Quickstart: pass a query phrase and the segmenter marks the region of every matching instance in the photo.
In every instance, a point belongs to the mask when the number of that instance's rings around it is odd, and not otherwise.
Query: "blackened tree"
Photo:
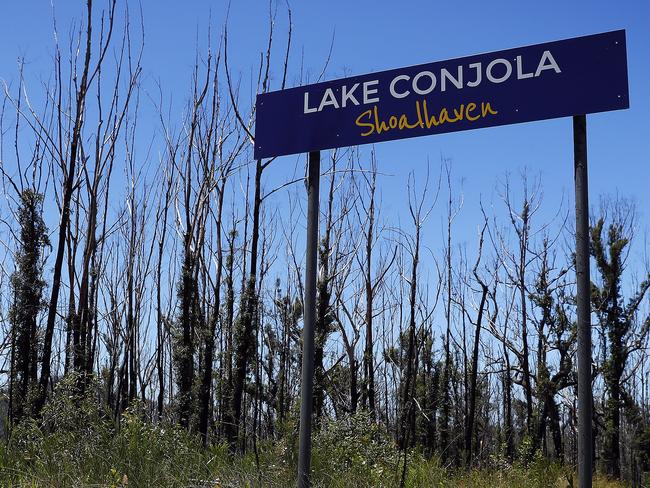
[[[592,302],[601,328],[606,339],[607,353],[603,369],[607,398],[604,405],[605,426],[603,455],[607,474],[619,478],[621,473],[620,457],[621,411],[626,393],[623,376],[631,354],[641,346],[650,326],[650,319],[639,321],[637,315],[644,297],[650,286],[650,276],[646,276],[626,304],[621,288],[628,246],[632,237],[633,208],[623,203],[614,206],[614,214],[607,226],[605,217],[600,217],[591,229],[591,242],[590,251],[595,260],[600,280],[598,284],[592,284]],[[606,228],[607,235],[603,235]]]
[[[9,312],[12,340],[12,355],[10,385],[11,396],[10,419],[12,424],[18,423],[23,417],[32,414],[32,395],[37,384],[38,334],[38,316],[44,307],[43,294],[46,284],[43,278],[43,250],[49,243],[47,229],[42,217],[43,195],[31,189],[26,189],[21,192],[17,218],[20,229],[19,240],[19,247],[15,256],[16,269],[10,278],[13,298]]]

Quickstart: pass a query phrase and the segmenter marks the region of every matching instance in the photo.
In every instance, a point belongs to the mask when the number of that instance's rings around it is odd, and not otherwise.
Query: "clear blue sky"
[[[301,63],[306,78],[314,79],[321,70],[334,34],[334,46],[325,79],[369,72],[623,28],[627,30],[630,99],[631,109],[588,116],[588,141],[592,205],[601,194],[619,194],[637,199],[642,231],[648,228],[650,201],[650,3],[642,0],[619,2],[597,0],[528,2],[514,1],[467,1],[447,2],[425,1],[293,1],[293,42],[289,83],[298,84]],[[428,157],[437,173],[441,155],[452,159],[457,189],[462,178],[466,206],[458,221],[459,236],[473,242],[478,218],[478,195],[488,203],[493,200],[495,183],[509,171],[514,178],[523,166],[542,174],[545,204],[553,214],[559,200],[566,197],[573,206],[572,120],[568,118],[378,144],[376,148],[381,172],[393,174],[380,180],[384,208],[406,221],[403,204],[409,170],[422,177]],[[228,3],[214,1],[142,0],[146,35],[144,60],[145,84],[159,79],[167,95],[182,101],[187,91],[196,46],[205,49],[205,33],[210,21],[216,38],[224,23]],[[16,58],[26,56],[28,80],[34,81],[49,75],[51,65],[52,27],[49,1],[5,1],[0,18],[0,77],[10,82],[16,79]],[[268,3],[264,1],[233,0],[230,9],[230,54],[234,71],[246,80],[257,65],[260,50],[264,50],[268,31]],[[283,1],[277,6],[275,85],[277,89],[286,34],[286,12]],[[53,0],[61,32],[67,32],[69,18],[81,18],[84,2]],[[439,205],[425,236],[430,247],[440,249],[439,235],[445,205]],[[272,182],[292,175],[297,157],[288,157],[273,164],[271,178]],[[129,2],[132,9],[138,9],[138,2]]]

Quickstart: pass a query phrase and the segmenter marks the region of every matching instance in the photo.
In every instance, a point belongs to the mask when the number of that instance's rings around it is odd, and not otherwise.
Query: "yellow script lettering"
[[[357,126],[362,127],[368,127],[369,129],[361,134],[362,138],[363,137],[370,135],[374,132],[374,124],[367,122],[362,122],[364,117],[370,119],[372,114],[371,110],[367,110],[357,117],[355,122]]]

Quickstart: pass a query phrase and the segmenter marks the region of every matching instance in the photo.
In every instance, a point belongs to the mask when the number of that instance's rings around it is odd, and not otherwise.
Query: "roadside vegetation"
[[[76,396],[74,382],[69,379],[59,384],[51,402],[45,407],[41,422],[23,421],[13,432],[10,442],[0,445],[0,486],[8,488],[93,487],[188,487],[205,488],[246,487],[295,487],[297,448],[292,435],[284,435],[275,441],[267,440],[260,442],[255,452],[232,456],[226,443],[203,447],[199,436],[190,434],[174,422],[153,423],[145,419],[144,410],[137,403],[124,412],[119,422],[115,422],[91,395],[81,399]],[[314,438],[313,482],[315,487],[348,488],[400,487],[404,458],[391,437],[365,414],[360,413],[323,424]],[[469,472],[446,465],[438,456],[427,457],[418,449],[410,449],[406,458],[407,466],[404,487],[425,487],[562,488],[575,486],[575,474],[571,468],[548,460],[538,452],[525,463],[495,458],[487,466]],[[596,488],[621,488],[627,485],[597,477],[594,484]],[[296,430],[296,423],[289,422],[282,427],[289,433]]]

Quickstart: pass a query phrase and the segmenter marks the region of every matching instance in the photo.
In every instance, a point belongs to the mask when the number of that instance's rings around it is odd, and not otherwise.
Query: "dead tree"
[[[408,305],[408,318],[406,364],[406,370],[402,381],[400,423],[400,432],[399,444],[402,449],[406,449],[413,440],[414,436],[413,430],[415,409],[414,394],[415,377],[416,373],[418,344],[416,344],[417,332],[416,316],[417,312],[418,268],[420,260],[421,230],[428,218],[435,202],[435,197],[433,203],[427,202],[428,194],[428,178],[424,185],[421,196],[417,196],[410,179],[409,184],[409,212],[414,228],[414,234],[411,239],[407,239],[407,251],[411,259],[410,276],[407,281],[409,290]]]
[[[528,318],[528,269],[535,256],[530,254],[531,222],[540,205],[540,190],[539,185],[535,185],[532,190],[528,187],[527,175],[523,173],[523,197],[520,211],[516,210],[512,201],[510,184],[506,180],[503,198],[508,213],[508,217],[517,239],[515,252],[511,252],[503,236],[499,236],[500,242],[499,247],[496,251],[501,258],[510,283],[517,288],[519,296],[519,311],[520,315],[519,332],[521,339],[521,351],[517,353],[521,375],[514,376],[512,380],[522,385],[524,391],[526,410],[526,434],[534,440],[533,423],[533,392],[532,373],[530,363],[530,348],[528,336],[529,331]]]
[[[21,130],[23,118],[22,107],[27,101],[24,95],[23,62],[19,61],[20,74],[16,99],[9,94],[9,87],[5,86],[5,98],[0,115],[0,154],[4,154],[4,135],[10,131],[4,127],[7,101],[11,101],[15,107],[14,144],[14,170],[8,172],[6,159],[0,157],[0,176],[3,192],[7,200],[9,213],[14,219],[1,217],[0,222],[7,225],[15,245],[12,254],[15,269],[8,279],[9,289],[7,318],[8,330],[3,328],[3,348],[9,342],[9,355],[8,386],[8,430],[23,419],[34,415],[35,397],[38,392],[38,360],[40,353],[40,319],[45,307],[44,296],[47,285],[43,275],[46,251],[50,246],[47,227],[43,217],[43,210],[47,184],[44,178],[46,147],[38,137],[35,144],[29,144],[30,152],[23,153]],[[44,135],[52,127],[46,126],[37,129],[40,135]],[[7,273],[4,262],[0,268],[3,279]],[[51,115],[53,110],[51,106],[44,111]],[[14,247],[2,242],[6,249]]]
[[[138,58],[132,59],[128,19],[125,25],[121,46],[116,50],[115,74],[113,78],[107,108],[100,88],[105,82],[102,75],[107,53],[112,45],[117,0],[109,2],[107,11],[102,12],[97,32],[94,20],[98,13],[94,10],[92,0],[87,0],[86,20],[78,40],[71,40],[72,44],[79,43],[80,48],[76,50],[71,46],[70,72],[66,72],[59,45],[55,48],[53,85],[47,87],[47,103],[53,113],[45,117],[26,99],[26,108],[19,108],[20,116],[28,123],[35,138],[52,160],[52,171],[58,170],[60,175],[59,225],[53,266],[52,283],[44,335],[39,389],[35,403],[36,412],[40,411],[46,399],[50,382],[52,363],[52,350],[67,244],[78,237],[71,237],[71,206],[74,200],[81,202],[80,187],[88,189],[84,252],[82,256],[78,298],[71,322],[75,354],[73,358],[74,366],[81,372],[87,373],[93,366],[93,349],[96,345],[96,326],[93,322],[93,310],[97,289],[97,282],[93,282],[91,270],[100,238],[96,235],[100,205],[99,185],[106,180],[110,165],[115,155],[115,145],[140,71]],[[89,97],[93,86],[97,91],[97,113],[94,120],[88,111]],[[93,151],[86,151],[84,145],[91,130],[95,136]],[[94,164],[95,173],[90,178],[88,164]],[[71,290],[76,276],[69,270]],[[103,198],[107,198],[108,189],[102,185]],[[68,301],[72,313],[72,300]],[[75,56],[75,52],[81,56],[78,60]]]
[[[363,283],[365,302],[364,320],[365,328],[365,341],[363,357],[363,380],[361,394],[361,406],[368,409],[374,416],[376,407],[374,344],[374,317],[376,313],[374,309],[374,298],[386,275],[389,271],[397,256],[397,247],[388,261],[379,256],[379,269],[373,278],[373,259],[375,248],[377,244],[380,230],[377,224],[376,190],[377,186],[377,164],[374,151],[372,152],[370,173],[362,172],[363,179],[367,187],[368,201],[361,199],[360,203],[363,207],[363,214],[359,214],[358,218],[362,224],[365,254],[363,258],[359,257],[359,265],[363,271]]]
[[[258,319],[257,315],[258,305],[257,289],[258,283],[258,259],[260,232],[260,214],[263,197],[262,192],[262,173],[274,160],[263,161],[259,159],[255,162],[251,236],[250,261],[244,284],[244,291],[242,295],[238,321],[234,336],[234,362],[232,390],[229,394],[230,406],[226,410],[224,418],[224,431],[232,451],[238,449],[239,434],[242,411],[242,403],[247,374],[254,340],[257,335]],[[251,131],[254,109],[248,121],[244,121],[238,102],[235,88],[228,65],[228,33],[226,28],[224,35],[224,65],[229,95],[234,114],[242,130],[247,136],[250,143],[254,143],[254,136]],[[271,56],[273,41],[274,12],[270,12],[269,17],[270,29],[266,54],[262,55],[256,89],[258,93],[264,93],[270,89]],[[287,42],[287,55],[284,61],[282,89],[286,81],[289,47],[291,39],[291,30]]]
[[[219,86],[220,52],[210,75],[210,91],[205,113],[201,120],[200,136],[197,140],[199,160],[210,186],[208,191],[214,194],[216,209],[210,212],[214,227],[215,245],[210,254],[214,257],[215,271],[210,288],[212,292],[211,311],[208,315],[207,325],[203,333],[203,361],[198,398],[198,418],[199,429],[204,445],[208,445],[210,425],[213,414],[212,401],[216,332],[219,319],[224,256],[222,240],[223,234],[223,208],[226,185],[231,174],[235,163],[247,143],[241,136],[241,132],[235,121],[232,108],[223,102]]]
[[[445,268],[445,323],[446,327],[444,341],[444,363],[442,377],[442,398],[440,436],[440,447],[449,456],[451,455],[450,446],[451,429],[450,425],[451,417],[451,391],[452,359],[451,349],[452,305],[453,298],[452,261],[452,228],[454,220],[462,206],[462,199],[454,206],[451,178],[451,162],[446,160],[444,165],[447,183],[448,193],[446,227]]]
[[[480,233],[477,259],[472,271],[474,278],[480,287],[480,298],[478,308],[476,313],[474,337],[472,352],[471,367],[471,377],[468,394],[469,398],[469,411],[466,423],[464,436],[465,452],[465,465],[469,468],[472,462],[473,448],[472,442],[474,433],[477,397],[477,388],[478,366],[480,339],[480,335],[483,324],[483,317],[486,310],[489,288],[487,284],[479,273],[478,269],[481,261],[483,248],[484,236],[487,225],[487,220],[486,218]]]

